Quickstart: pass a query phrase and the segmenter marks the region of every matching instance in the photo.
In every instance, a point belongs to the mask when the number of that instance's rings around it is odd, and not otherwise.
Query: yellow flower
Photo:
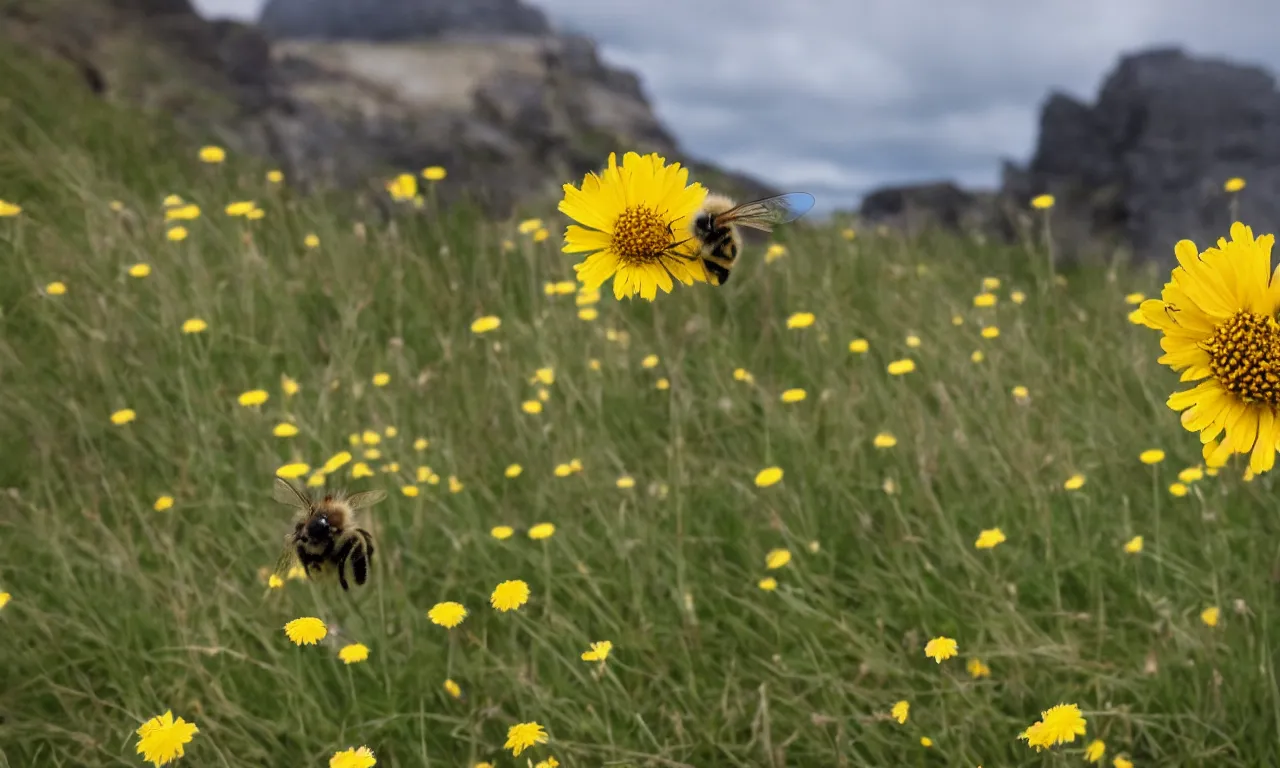
[[[1052,207],[1055,203],[1055,199],[1052,195],[1046,194],[1035,196],[1031,201],[1031,206],[1038,210],[1046,210]]]
[[[1179,472],[1178,477],[1180,482],[1188,484],[1201,480],[1205,475],[1201,467],[1189,467]]]
[[[268,576],[268,587],[271,589],[281,589],[284,585],[284,580],[277,575],[273,573]]]
[[[1151,449],[1143,451],[1139,456],[1139,459],[1142,463],[1150,465],[1158,464],[1164,460],[1165,456],[1165,451],[1158,449]]]
[[[1126,553],[1131,554],[1136,554],[1142,552],[1144,545],[1144,541],[1143,536],[1139,535],[1135,536],[1125,543],[1123,548]]]
[[[905,700],[900,700],[893,705],[891,709],[891,716],[900,724],[905,724],[909,716],[910,703]]]
[[[8,592],[0,592],[0,609],[2,609],[10,602],[11,598],[11,594]]]
[[[922,747],[928,748],[932,747],[934,743],[930,737],[924,736],[920,738],[920,743]]]
[[[887,371],[891,375],[898,376],[907,374],[916,370],[916,366],[913,360],[908,358],[893,361],[888,364]]]
[[[991,293],[980,293],[973,298],[973,305],[976,307],[993,307],[997,302],[997,297]]]
[[[462,604],[451,601],[436,603],[427,613],[428,618],[435,624],[451,629],[459,625],[465,618],[468,612]]]
[[[173,496],[165,494],[158,497],[152,506],[155,511],[166,511],[174,506],[175,500]]]
[[[939,664],[944,660],[948,659],[957,655],[958,649],[958,645],[955,639],[944,637],[939,637],[929,640],[925,647],[925,655],[933,659]]]
[[[538,218],[532,218],[521,221],[517,226],[517,230],[520,234],[529,235],[543,227],[543,221]]]
[[[383,372],[378,372],[372,378],[372,384],[376,387],[385,387],[390,381],[390,374]]]
[[[291,462],[283,465],[277,469],[276,474],[280,477],[288,479],[292,479],[300,477],[306,474],[310,471],[310,466],[304,462]]]
[[[282,183],[284,180],[284,176],[283,172],[277,169],[267,171],[266,179],[269,183],[276,184]]]
[[[288,376],[282,374],[281,379],[281,387],[283,392],[286,397],[290,397],[296,394],[300,391],[300,387],[298,383]]]
[[[201,148],[198,155],[201,162],[212,164],[218,164],[224,162],[226,155],[225,150],[218,146],[208,145]]]
[[[1185,497],[1189,492],[1189,488],[1184,484],[1180,482],[1175,482],[1170,485],[1168,489],[1171,495],[1178,498]]]
[[[227,215],[233,217],[248,216],[252,211],[256,210],[256,204],[252,201],[237,201],[227,205],[224,210]]]
[[[325,474],[332,474],[351,461],[353,457],[350,452],[345,450],[337,453],[330,457],[323,465],[321,472]]]
[[[184,334],[195,334],[200,333],[206,330],[208,326],[207,322],[199,318],[191,318],[183,322],[181,329]]]
[[[641,364],[642,368],[651,369],[657,366],[660,361],[659,356],[655,354],[649,354],[642,359]]]
[[[513,756],[517,756],[524,750],[537,744],[545,744],[548,740],[548,736],[542,726],[535,722],[519,723],[510,727],[504,748],[512,750]]]
[[[798,312],[789,316],[786,322],[787,329],[802,329],[807,328],[813,325],[815,321],[815,314],[808,312]]]
[[[1224,190],[1229,193],[1239,192],[1245,188],[1246,184],[1245,179],[1238,177],[1231,177],[1224,184]]]
[[[152,270],[150,265],[145,263],[137,263],[129,267],[128,273],[131,277],[138,278],[144,278],[150,275]]]
[[[521,465],[517,463],[512,463],[504,471],[504,476],[508,478],[516,478],[522,473],[523,469]]]
[[[636,484],[635,479],[626,475],[618,477],[614,484],[618,489],[622,489],[624,490],[634,488]]]
[[[1023,401],[1029,397],[1029,391],[1025,386],[1019,385],[1012,388],[1011,394],[1016,400]]]
[[[174,718],[170,709],[163,714],[153,718],[142,724],[136,731],[139,740],[136,751],[145,760],[158,767],[171,763],[184,756],[185,745],[191,742],[195,734],[199,732],[197,726],[184,720],[180,717]]]
[[[1121,756],[1117,756],[1113,761],[1113,768],[1134,768],[1131,761]]]
[[[508,580],[497,585],[491,593],[490,602],[491,606],[500,611],[505,612],[520,608],[529,600],[530,592],[527,583],[521,580]]]
[[[0,217],[13,217],[19,215],[23,210],[21,206],[0,199]]]
[[[998,277],[990,276],[982,278],[981,285],[981,290],[984,292],[990,292],[998,290],[1001,286],[1001,281]]]
[[[201,214],[201,210],[198,205],[190,204],[168,208],[165,212],[165,221],[173,221],[177,220],[188,221],[198,219]]]
[[[238,398],[238,402],[241,406],[250,407],[261,405],[269,399],[269,395],[266,390],[258,389],[243,392]]]
[[[973,679],[978,679],[990,676],[990,668],[981,659],[975,658],[971,658],[966,665],[967,671]]]
[[[843,239],[851,241],[855,238],[856,234],[855,230],[851,228],[845,228],[841,230],[841,236]]]
[[[320,619],[313,617],[303,617],[291,621],[286,624],[284,629],[288,639],[297,645],[314,645],[324,638],[328,631],[326,626]]]
[[[1088,763],[1095,764],[1101,761],[1106,751],[1105,743],[1102,740],[1096,739],[1086,746],[1085,751],[1084,758]]]
[[[600,299],[600,291],[597,289],[593,290],[580,290],[575,298],[575,305],[583,307],[597,303]]]
[[[45,291],[48,295],[57,296],[63,295],[68,291],[65,283],[58,281],[48,283],[45,287]]]
[[[1205,608],[1201,613],[1200,617],[1203,623],[1210,627],[1214,627],[1218,624],[1220,616],[1220,610],[1217,606]]]
[[[509,538],[514,534],[514,530],[511,526],[503,525],[493,527],[490,531],[490,535],[494,538],[500,540],[504,540]]]
[[[176,226],[167,230],[166,235],[167,239],[174,242],[179,242],[185,240],[188,235],[188,230],[182,226]]]
[[[402,202],[413,200],[417,197],[417,182],[416,177],[411,174],[403,173],[398,175],[395,179],[388,181],[385,186],[388,192],[395,201]]]
[[[416,485],[402,485],[400,490],[403,495],[410,498],[419,496],[419,489]]]
[[[1070,491],[1074,491],[1082,488],[1086,481],[1085,475],[1077,473],[1072,475],[1064,481],[1063,486],[1064,489]]]
[[[499,317],[492,315],[488,315],[477,318],[471,325],[471,331],[476,334],[483,334],[494,330],[500,327],[501,321]]]
[[[1042,718],[1019,735],[1019,739],[1026,740],[1029,747],[1034,747],[1037,751],[1060,744],[1074,742],[1076,737],[1086,735],[1086,723],[1077,705],[1073,704],[1059,704],[1042,713]]]
[[[607,659],[611,652],[613,646],[611,641],[591,642],[589,650],[581,654],[582,661],[603,661]]]
[[[859,338],[850,341],[848,345],[848,349],[851,353],[858,354],[866,353],[869,349],[869,343],[867,339]]]
[[[980,350],[976,350],[971,353],[970,358],[971,362],[976,364],[982,362],[985,358],[984,353]]]
[[[420,437],[415,439],[412,447],[416,451],[420,452],[426,450],[429,446],[429,440]]]
[[[998,528],[986,529],[982,530],[974,545],[978,549],[991,549],[1006,541],[1006,537],[1002,530]]]
[[[1026,299],[1026,295],[1023,291],[1015,290],[1010,293],[1010,298],[1013,303],[1019,305],[1023,304]]]
[[[1178,241],[1174,250],[1179,262],[1159,299],[1146,300],[1141,306],[1146,324],[1163,331],[1161,363],[1182,372],[1181,381],[1200,381],[1194,388],[1173,393],[1166,402],[1171,409],[1182,412],[1181,423],[1188,431],[1199,432],[1207,466],[1221,466],[1232,454],[1251,453],[1249,467],[1256,475],[1273,468],[1280,431],[1280,382],[1276,381],[1275,359],[1280,348],[1280,326],[1275,317],[1280,304],[1280,280],[1272,279],[1271,264],[1272,234],[1255,239],[1251,229],[1238,222],[1231,226],[1231,242],[1220,238],[1217,245],[1200,253],[1190,240]]]
[[[285,438],[296,436],[299,431],[295,425],[286,422],[277,424],[273,429],[273,436]]]
[[[358,748],[350,748],[334,754],[330,759],[329,768],[373,768],[376,764],[376,759],[372,750],[365,745]]]
[[[422,177],[429,181],[439,181],[445,179],[447,174],[446,169],[440,166],[431,166],[422,170]]]
[[[123,425],[131,422],[136,419],[136,412],[132,409],[125,408],[117,411],[111,414],[110,419],[113,424],[118,425]]]
[[[881,449],[891,448],[897,445],[897,438],[890,433],[886,432],[881,432],[876,435],[873,440],[874,447]]]
[[[607,168],[599,174],[587,173],[579,189],[571,184],[563,185],[564,196],[558,209],[577,223],[567,226],[563,251],[572,254],[588,254],[574,269],[586,290],[598,289],[612,277],[615,299],[637,295],[652,302],[659,288],[669,294],[673,286],[672,277],[689,286],[696,281],[707,282],[707,274],[696,257],[699,243],[690,236],[692,217],[708,195],[701,183],[687,184],[688,170],[677,163],[668,166],[665,159],[657,154],[641,155],[628,151],[620,168],[614,153],[610,153]]]
[[[446,679],[443,684],[444,689],[453,699],[460,699],[462,695],[461,687],[452,679]]]
[[[530,528],[528,534],[529,538],[533,540],[543,540],[551,537],[556,531],[554,524],[548,523],[539,523]]]
[[[369,655],[369,650],[367,646],[359,643],[345,645],[339,652],[339,658],[347,665],[362,662],[368,659]]]
[[[759,580],[757,584],[758,588],[764,591],[772,591],[776,590],[778,583],[776,579],[772,577],[766,577]]]
[[[755,477],[755,483],[757,487],[765,488],[773,485],[781,481],[783,477],[783,471],[780,467],[773,466],[760,470]]]
[[[733,373],[733,376],[735,380],[748,383],[754,383],[754,378],[750,372],[743,368],[736,368]]]
[[[450,475],[448,478],[448,486],[451,493],[459,493],[466,487],[460,482],[456,476]]]
[[[807,397],[806,391],[802,388],[792,388],[784,391],[779,398],[784,403],[794,403],[802,401]]]
[[[766,251],[765,258],[765,264],[772,263],[772,262],[787,255],[787,250],[785,246],[777,243],[771,243]]]
[[[994,339],[999,337],[1000,332],[997,326],[988,326],[981,329],[981,336],[986,339]]]
[[[792,555],[790,551],[785,549],[775,549],[768,552],[766,556],[766,568],[772,570],[781,568],[790,563],[792,559]]]

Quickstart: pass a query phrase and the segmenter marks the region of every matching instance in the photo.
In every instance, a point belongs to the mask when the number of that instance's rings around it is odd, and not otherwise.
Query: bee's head
[[[323,514],[315,515],[307,524],[305,531],[307,539],[313,541],[321,541],[327,538],[331,535],[331,527],[327,516]]]

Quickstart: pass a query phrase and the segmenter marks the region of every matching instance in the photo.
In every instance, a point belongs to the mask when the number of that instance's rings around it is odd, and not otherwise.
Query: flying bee
[[[298,512],[294,530],[285,537],[285,546],[279,557],[274,572],[277,576],[284,577],[296,559],[310,578],[317,579],[336,577],[343,590],[349,590],[348,568],[357,585],[365,585],[375,550],[372,535],[358,524],[358,512],[377,503],[386,497],[385,491],[369,491],[348,496],[340,491],[326,492],[323,497],[313,498],[307,491],[299,489],[279,476],[273,492],[275,500],[295,508]]]
[[[702,207],[694,216],[691,228],[692,238],[697,240],[700,246],[699,258],[714,285],[723,285],[728,279],[742,246],[742,239],[738,227],[747,227],[769,233],[775,225],[794,221],[809,211],[815,203],[814,197],[809,193],[793,192],[736,205],[727,197],[715,194],[708,195]]]

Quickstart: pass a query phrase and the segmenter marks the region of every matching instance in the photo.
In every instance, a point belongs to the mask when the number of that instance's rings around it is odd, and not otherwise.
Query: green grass
[[[766,266],[757,248],[725,289],[681,287],[655,302],[600,300],[595,322],[579,320],[573,296],[545,296],[543,283],[572,278],[572,257],[515,234],[513,222],[485,225],[469,215],[401,214],[384,223],[367,211],[267,187],[260,166],[234,155],[223,168],[199,165],[193,144],[56,86],[9,62],[0,68],[0,197],[26,206],[22,217],[0,220],[0,531],[0,589],[13,594],[0,619],[0,766],[134,766],[137,725],[167,709],[199,725],[183,766],[323,766],[337,749],[369,744],[382,766],[515,766],[556,756],[564,766],[1076,765],[1093,737],[1142,766],[1260,766],[1280,762],[1274,577],[1280,531],[1267,475],[1245,484],[1236,464],[1177,499],[1166,490],[1182,468],[1199,464],[1199,443],[1163,404],[1176,378],[1157,364],[1158,334],[1126,322],[1125,293],[1158,290],[1161,277],[1116,266],[1081,269],[1055,285],[1039,247],[1002,248],[942,237],[918,241],[797,226],[779,235],[790,255]],[[290,511],[270,500],[273,471],[292,459],[320,465],[358,432],[387,429],[371,479],[333,478],[352,489],[386,488],[391,496],[370,515],[380,554],[370,586],[347,595],[299,580],[268,592],[258,572],[274,560]],[[1088,738],[1037,756],[1015,737],[1057,702],[1077,702],[1088,719]],[[185,243],[167,242],[160,200],[173,191],[205,208]],[[532,719],[547,727],[552,741],[514,759],[501,748],[509,725]],[[502,579],[528,580],[533,599],[505,615],[488,608],[488,592]],[[316,647],[291,646],[282,625],[309,614],[329,622],[332,637]],[[442,600],[462,601],[471,615],[453,632],[430,624],[425,611]],[[938,634],[957,638],[961,655],[940,665],[923,656],[924,642]],[[541,366],[557,372],[542,414],[523,413]],[[254,198],[267,212],[258,223],[225,217],[223,205]],[[422,464],[443,478],[412,499],[399,493]],[[972,308],[983,276],[1002,279],[998,307]],[[590,642],[609,639],[615,651],[603,668],[578,659]],[[336,651],[350,641],[370,647],[369,661],[344,667]],[[1009,540],[992,551],[973,548],[978,532],[999,525]],[[752,478],[770,464],[786,470],[781,484],[760,490]],[[261,387],[272,394],[260,409],[237,406],[237,395]],[[469,323],[485,313],[502,317],[499,330],[475,336]],[[552,539],[528,541],[526,528],[544,520],[557,525]],[[919,370],[890,378],[885,364],[909,355]],[[767,573],[766,552],[789,548],[791,564]],[[1147,468],[1136,457],[1151,446],[1167,450],[1165,463]],[[990,678],[971,680],[964,665],[975,657],[990,665]],[[1208,605],[1221,606],[1222,622],[1211,630],[1198,617]],[[905,726],[887,717],[898,699],[912,702]],[[787,330],[793,312],[814,312],[812,328]],[[584,470],[561,479],[553,468],[576,457]],[[205,334],[182,335],[183,320],[207,319]],[[108,417],[126,406],[139,417],[121,428]],[[781,404],[780,391],[805,387],[804,402]],[[281,420],[299,426],[294,439],[271,436]],[[1089,481],[1074,494],[1061,486],[1076,471]],[[291,399],[279,387],[286,373],[303,386]],[[872,448],[879,431],[897,436],[896,448]],[[1140,533],[1145,551],[1126,556],[1122,544]],[[499,523],[518,528],[509,541],[489,537]],[[125,274],[136,261],[154,267],[144,280]],[[51,280],[66,282],[65,296],[42,295]],[[998,324],[999,339],[980,339],[979,325]],[[162,493],[177,498],[172,510],[151,509]],[[846,350],[858,336],[871,341],[866,355]],[[465,692],[455,701],[441,687],[449,678]]]

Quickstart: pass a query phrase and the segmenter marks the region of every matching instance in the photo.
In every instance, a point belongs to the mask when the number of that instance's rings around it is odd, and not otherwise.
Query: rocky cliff
[[[104,96],[171,114],[198,141],[215,141],[232,149],[271,158],[298,184],[358,187],[379,193],[383,177],[436,164],[446,167],[450,176],[438,189],[444,201],[469,196],[499,215],[521,202],[557,198],[560,184],[601,166],[609,151],[658,151],[691,165],[702,181],[738,195],[765,195],[773,191],[756,181],[689,160],[655,116],[635,75],[604,65],[592,40],[552,32],[541,12],[513,0],[273,0],[264,10],[261,27],[203,20],[185,0],[0,0],[0,36],[72,60],[84,74],[86,84]]]
[[[1272,76],[1258,68],[1190,56],[1177,49],[1157,49],[1125,56],[1105,80],[1095,104],[1086,104],[1063,94],[1051,94],[1042,107],[1037,148],[1025,168],[1007,162],[995,207],[990,199],[968,193],[964,204],[954,195],[941,198],[920,187],[896,190],[926,216],[941,221],[988,221],[994,215],[1002,231],[1009,231],[1010,211],[1025,208],[1030,197],[1046,192],[1055,195],[1054,225],[1072,251],[1078,252],[1100,243],[1123,243],[1142,259],[1171,260],[1175,241],[1188,237],[1203,246],[1225,235],[1231,221],[1231,203],[1222,186],[1228,178],[1243,177],[1248,184],[1236,201],[1239,219],[1270,231],[1280,224],[1280,93]],[[894,218],[882,205],[883,195],[873,194],[865,199],[862,212],[875,221]]]

